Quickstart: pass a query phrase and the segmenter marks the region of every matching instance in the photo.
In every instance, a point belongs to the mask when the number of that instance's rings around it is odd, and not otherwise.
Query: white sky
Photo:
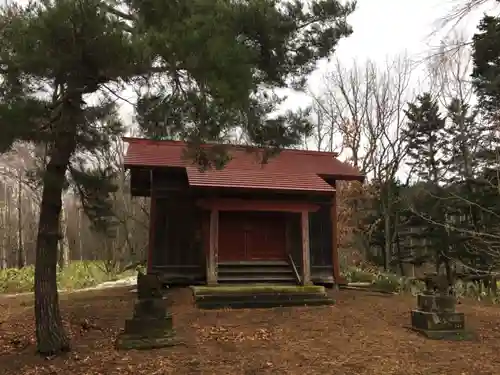
[[[449,32],[439,27],[440,23],[453,9],[456,4],[463,4],[466,0],[357,0],[357,8],[349,20],[354,30],[350,37],[341,40],[334,55],[334,59],[338,58],[347,68],[352,61],[363,62],[369,59],[382,65],[389,58],[407,53],[410,58],[415,60],[420,61],[439,45],[439,40]],[[495,9],[495,0],[490,3],[474,11],[454,29],[468,37],[472,37],[484,12]],[[329,67],[329,63],[322,61],[309,80],[310,88],[314,93],[321,85],[322,76]],[[309,102],[305,95],[291,95],[286,103],[289,108],[304,105]]]
[[[410,57],[418,60],[428,54],[432,47],[438,45],[439,37],[431,38],[430,34],[437,29],[437,22],[449,14],[454,5],[468,0],[357,0],[357,8],[349,20],[354,30],[353,34],[348,38],[341,40],[333,58],[338,58],[348,66],[354,59],[361,63],[367,59],[383,64],[386,59],[406,52]],[[491,0],[490,4],[472,13],[459,26],[460,31],[465,33],[468,37],[472,36],[484,11],[492,9],[495,5],[495,0]],[[328,68],[328,62],[321,62],[318,66],[317,72],[313,73],[309,81],[312,92],[320,85],[322,75]],[[286,107],[291,109],[306,105],[310,102],[305,95],[291,94],[286,103]],[[124,104],[122,110],[124,120],[128,123],[133,122],[133,109],[131,105]],[[29,0],[0,0],[4,2],[14,2],[25,3]],[[127,93],[122,93],[125,98],[132,97]]]

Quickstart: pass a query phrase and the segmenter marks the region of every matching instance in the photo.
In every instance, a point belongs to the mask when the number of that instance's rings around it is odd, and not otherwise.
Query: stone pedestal
[[[413,310],[411,313],[412,327],[419,330],[447,331],[460,330],[465,330],[465,319],[463,313],[453,312],[426,312],[417,310]]]
[[[425,293],[417,296],[417,309],[411,311],[411,317],[412,329],[422,334],[428,338],[446,340],[467,340],[473,338],[473,334],[465,329],[465,319],[464,314],[455,311],[456,303],[456,299],[454,296],[445,294],[444,287],[437,293],[429,288]],[[427,285],[432,284],[432,282],[426,282]]]
[[[175,337],[172,324],[172,316],[167,310],[166,300],[162,295],[161,284],[155,275],[146,275],[138,274],[138,300],[135,304],[133,318],[125,321],[125,328],[123,333],[121,333],[117,339],[116,345],[118,349],[148,349],[172,346],[178,343]]]

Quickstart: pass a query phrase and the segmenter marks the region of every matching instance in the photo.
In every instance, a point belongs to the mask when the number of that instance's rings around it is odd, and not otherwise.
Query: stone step
[[[249,267],[260,266],[264,267],[269,266],[289,266],[289,263],[287,261],[277,260],[275,261],[231,261],[219,262],[218,264],[219,268],[224,267]]]
[[[280,274],[286,273],[284,274],[293,274],[293,270],[288,266],[255,266],[251,267],[247,266],[245,267],[219,267],[218,271],[219,275],[222,274],[247,273],[250,274],[260,273],[265,274],[273,273]]]
[[[271,285],[256,284],[254,285],[230,285],[226,286],[222,285],[213,287],[193,287],[193,291],[196,304],[199,308],[206,309],[231,308],[262,308],[287,306],[328,305],[333,304],[333,300],[329,298],[325,291],[324,287],[317,286]]]
[[[267,282],[272,283],[281,282],[296,283],[295,278],[292,273],[288,274],[263,274],[259,273],[251,274],[240,273],[230,274],[218,274],[218,282],[223,283],[244,283]]]
[[[283,300],[279,301],[275,300],[266,300],[256,299],[252,301],[235,300],[231,301],[201,301],[196,304],[201,309],[220,309],[229,308],[233,309],[254,308],[270,308],[281,307],[304,306],[314,306],[333,305],[334,301],[329,298],[309,298],[307,299],[299,299]]]
[[[223,302],[230,302],[235,300],[240,301],[253,301],[257,300],[266,301],[281,301],[302,300],[313,299],[328,298],[327,294],[319,293],[285,293],[281,294],[277,293],[267,293],[251,294],[233,293],[231,294],[209,295],[202,295],[196,296],[196,301],[199,302],[218,301]]]

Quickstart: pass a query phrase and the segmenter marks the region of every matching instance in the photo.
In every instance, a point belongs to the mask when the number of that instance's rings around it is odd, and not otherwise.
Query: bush
[[[349,283],[363,282],[372,284],[367,288],[394,293],[410,293],[413,295],[421,294],[425,289],[425,283],[414,278],[405,277],[401,277],[394,274],[382,273],[376,269],[371,269],[364,267],[351,267],[342,273]],[[500,303],[500,281],[496,283],[499,291],[496,294],[480,285],[470,282],[464,282],[459,280],[455,284],[454,289],[455,293],[458,298],[472,298],[480,301],[484,301],[492,303]]]
[[[354,268],[349,268],[344,274],[344,276],[347,280],[349,282],[364,282],[373,283],[377,279],[377,275],[375,273],[365,270],[358,268],[356,268],[352,267]]]
[[[21,269],[17,269],[11,268],[3,270],[0,270],[0,293],[14,293],[29,292],[33,291],[34,285],[34,266],[28,266]]]
[[[107,272],[104,263],[99,261],[75,261],[61,271],[58,270],[57,277],[58,288],[61,290],[72,290],[85,288],[94,286],[104,282],[135,275],[137,270],[129,270],[123,273]],[[21,269],[9,268],[11,269],[0,270],[0,293],[13,293],[32,292],[34,288],[34,266],[28,266]]]
[[[343,274],[347,281],[352,283],[359,282],[364,282],[371,283],[372,288],[387,292],[408,292],[415,295],[423,291],[425,286],[423,282],[410,278],[401,277],[395,274],[383,273],[375,269],[371,269],[355,267],[352,267],[347,269]]]
[[[103,282],[108,281],[113,279],[114,274],[109,274],[105,272],[105,267],[99,262],[83,261],[71,262],[70,265],[58,273],[58,287],[61,289],[66,289],[70,290],[81,289],[93,286]]]
[[[403,280],[402,278],[392,274],[379,274],[373,284],[373,287],[381,291],[392,293],[400,293],[403,289]]]

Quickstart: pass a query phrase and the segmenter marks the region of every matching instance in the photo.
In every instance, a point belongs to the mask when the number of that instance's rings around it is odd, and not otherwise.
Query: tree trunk
[[[395,232],[396,234],[396,247],[398,259],[398,262],[400,270],[401,276],[405,277],[406,275],[405,269],[402,257],[403,257],[401,246],[401,243],[399,234],[397,228]]]
[[[22,171],[23,170],[19,169],[18,174],[18,188],[17,197],[18,229],[18,242],[17,265],[19,269],[24,268],[25,262],[23,236],[23,227],[22,218],[23,220],[22,211]]]
[[[388,272],[389,271],[392,252],[392,236],[391,231],[390,212],[388,209],[385,213],[384,218],[384,235],[385,239],[384,250],[384,271]]]
[[[16,257],[17,252],[13,251],[13,247],[16,248],[12,244],[12,206],[11,208],[12,202],[12,198],[11,190],[10,186],[6,185],[5,193],[6,205],[6,221],[5,225],[6,239],[5,244],[6,242],[7,263],[7,267],[16,267],[16,260],[15,255]]]
[[[78,230],[78,246],[80,261],[84,261],[83,248],[83,237],[82,228],[83,230],[82,223],[82,210],[79,204],[78,207],[78,212],[77,214],[78,222],[77,226]]]
[[[67,220],[66,209],[63,201],[62,205],[59,223],[60,227],[59,248],[59,257],[58,261],[59,265],[59,269],[62,270],[69,265],[69,244],[67,240]]]
[[[61,111],[62,115],[54,129],[55,140],[49,152],[49,160],[43,176],[43,187],[36,250],[35,273],[35,315],[37,346],[38,352],[43,355],[54,355],[70,350],[70,342],[64,328],[60,311],[56,275],[57,271],[59,232],[59,224],[62,202],[61,198],[65,182],[65,176],[70,159],[76,148],[76,126],[81,121],[80,114],[81,95],[74,95],[63,102]]]
[[[0,254],[0,268],[5,270],[8,266],[7,257],[7,250],[8,244],[7,240],[8,236],[7,227],[7,210],[6,206],[7,202],[7,188],[6,184],[3,184],[4,192],[2,210],[2,246]]]

